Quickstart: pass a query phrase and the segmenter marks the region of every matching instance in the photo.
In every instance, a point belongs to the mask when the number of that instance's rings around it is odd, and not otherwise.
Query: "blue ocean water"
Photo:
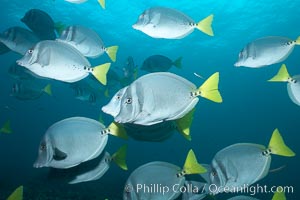
[[[196,1],[169,1],[131,1],[125,0],[115,1],[107,0],[105,11],[100,7],[96,0],[90,0],[82,4],[73,4],[60,0],[29,1],[1,0],[1,17],[0,32],[12,26],[25,26],[20,20],[29,9],[36,8],[46,11],[56,21],[60,21],[68,25],[84,25],[95,30],[107,45],[120,45],[117,60],[111,67],[121,66],[128,56],[132,56],[139,67],[149,55],[161,54],[173,59],[183,56],[182,69],[171,68],[172,72],[184,77],[197,85],[201,85],[204,81],[193,75],[194,71],[206,78],[215,72],[220,72],[220,82],[219,89],[224,100],[222,104],[216,104],[202,98],[197,105],[193,124],[191,128],[192,142],[185,140],[180,134],[174,135],[169,139],[160,143],[142,142],[131,139],[125,141],[110,136],[107,150],[113,153],[123,144],[128,144],[128,171],[123,171],[112,164],[111,168],[100,180],[76,185],[69,185],[49,175],[49,169],[34,169],[32,165],[36,158],[39,143],[47,128],[54,123],[67,117],[80,116],[98,119],[101,112],[101,107],[109,101],[108,97],[95,105],[75,99],[73,93],[67,84],[56,81],[50,81],[53,88],[53,97],[43,95],[40,99],[29,101],[22,101],[10,96],[13,80],[8,73],[8,67],[21,56],[11,52],[0,56],[0,98],[1,124],[10,118],[13,134],[0,134],[0,198],[6,198],[18,185],[24,185],[24,199],[121,199],[123,188],[127,178],[134,169],[145,163],[158,160],[173,163],[181,167],[190,148],[194,149],[200,163],[209,163],[217,151],[229,145],[240,142],[248,142],[267,145],[274,129],[278,127],[286,142],[296,153],[300,152],[299,143],[299,117],[300,108],[289,99],[286,89],[286,83],[270,83],[266,81],[277,72],[282,63],[259,69],[237,68],[233,66],[241,49],[249,42],[260,37],[274,35],[295,39],[300,35],[299,14],[300,1],[269,0],[259,1],[234,0],[230,1],[214,1],[210,0]],[[196,30],[188,36],[179,40],[154,39],[132,28],[138,17],[144,10],[153,6],[163,6],[178,9],[197,21],[213,13],[214,17],[213,26],[215,37],[210,37]],[[292,186],[295,192],[287,194],[287,199],[293,200],[300,199],[298,192],[299,182],[296,177],[300,166],[298,156],[291,158],[273,156],[271,169],[286,166],[281,170],[270,174],[258,184]],[[297,46],[285,62],[291,75],[300,74],[300,48]],[[94,66],[110,60],[105,55],[90,61]],[[255,196],[262,199],[271,199],[271,194],[260,193]],[[112,120],[108,115],[102,114],[107,125]]]

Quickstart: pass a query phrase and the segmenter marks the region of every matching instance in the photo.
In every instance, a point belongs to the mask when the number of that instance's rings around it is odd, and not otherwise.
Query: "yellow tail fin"
[[[267,81],[272,82],[284,82],[289,81],[287,80],[291,77],[290,76],[288,72],[285,64],[282,64],[282,65],[278,72],[274,77]]]
[[[110,59],[114,62],[116,61],[116,55],[119,47],[117,46],[110,46],[112,47],[107,47],[106,50],[106,52]]]
[[[272,200],[286,200],[286,197],[284,192],[275,192],[273,196]]]
[[[113,122],[109,125],[108,129],[111,131],[109,133],[112,135],[119,137],[123,139],[128,139],[128,135],[127,135],[126,131],[122,125],[115,122]]]
[[[268,148],[270,149],[272,154],[283,156],[290,157],[295,156],[295,153],[285,144],[283,139],[281,135],[280,134],[278,129],[275,129],[273,133],[270,141],[269,144]]]
[[[212,75],[199,87],[198,92],[201,97],[208,99],[215,102],[220,103],[222,102],[222,98],[221,95],[218,90],[219,78],[219,72],[217,72]]]
[[[12,133],[10,122],[11,121],[7,120],[0,130],[1,133],[5,133],[8,134]]]
[[[300,35],[296,40],[296,45],[300,45]]]
[[[93,68],[92,74],[94,75],[96,79],[104,85],[106,85],[107,81],[106,75],[109,70],[111,63],[107,63],[100,65]]]
[[[23,198],[23,186],[19,186],[7,199],[8,200],[22,200]]]
[[[181,65],[182,57],[180,57],[174,61],[173,64],[174,66],[180,69],[181,69],[182,66]]]
[[[103,9],[105,9],[105,0],[98,0],[98,2]]]
[[[49,84],[45,86],[43,90],[44,92],[51,96],[52,96],[51,84]]]
[[[213,36],[214,36],[214,34],[211,26],[213,19],[214,15],[213,17],[213,14],[210,15],[204,19],[198,22],[197,27],[199,30],[208,35]]]
[[[126,145],[122,146],[114,155],[113,153],[112,159],[118,166],[124,170],[127,170],[128,168],[126,162],[127,146],[128,145]]]
[[[193,109],[187,114],[183,117],[177,120],[176,121],[177,129],[186,139],[190,141],[191,140],[190,129],[191,123],[192,125],[194,110],[195,112],[195,108]]]
[[[199,164],[193,151],[194,150],[190,150],[188,154],[184,165],[183,170],[185,174],[198,174],[205,173],[207,170],[203,166]]]

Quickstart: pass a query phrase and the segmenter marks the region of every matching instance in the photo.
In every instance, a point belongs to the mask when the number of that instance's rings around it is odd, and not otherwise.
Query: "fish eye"
[[[143,19],[145,15],[145,13],[142,13],[139,17],[139,19]]]
[[[121,98],[121,96],[119,94],[117,97],[117,100],[120,100]]]
[[[215,177],[217,176],[217,172],[216,171],[212,171],[211,174],[214,178]]]
[[[29,49],[28,52],[30,54],[34,53],[33,52],[33,49]]]
[[[127,104],[131,104],[132,102],[132,98],[127,98],[125,103]]]
[[[44,143],[40,145],[40,149],[41,151],[45,151],[46,149],[46,144]]]
[[[239,53],[239,58],[243,57],[242,56],[242,52]]]

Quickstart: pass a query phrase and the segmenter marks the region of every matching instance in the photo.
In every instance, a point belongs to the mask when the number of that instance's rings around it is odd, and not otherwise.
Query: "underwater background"
[[[53,96],[42,95],[40,99],[23,101],[10,96],[13,81],[8,72],[9,66],[22,56],[12,52],[0,56],[0,123],[10,120],[13,134],[0,134],[0,199],[5,199],[18,185],[24,185],[24,199],[122,199],[123,186],[131,172],[142,164],[153,161],[164,161],[183,166],[188,150],[193,149],[200,163],[210,163],[216,152],[229,145],[240,142],[247,142],[267,145],[274,129],[279,129],[285,141],[296,153],[300,153],[299,118],[300,108],[289,99],[286,88],[286,83],[271,83],[266,81],[276,74],[282,63],[256,69],[233,66],[241,49],[249,42],[261,37],[270,36],[283,36],[294,40],[300,35],[299,14],[300,1],[272,0],[257,1],[239,0],[224,1],[218,0],[187,1],[155,0],[127,1],[129,0],[106,1],[106,9],[102,9],[96,0],[90,0],[81,4],[74,4],[59,0],[28,1],[8,0],[1,0],[0,17],[1,17],[0,32],[12,26],[25,26],[20,20],[29,9],[36,8],[45,11],[56,21],[68,25],[83,25],[96,31],[101,37],[106,45],[119,45],[116,63],[112,63],[112,68],[124,65],[128,56],[132,56],[136,65],[140,66],[147,57],[156,54],[164,55],[174,60],[182,55],[182,70],[174,67],[169,70],[187,79],[199,86],[203,83],[203,79],[196,77],[194,73],[201,74],[205,79],[215,72],[220,72],[219,89],[223,98],[223,103],[216,104],[202,98],[197,105],[191,130],[192,141],[188,141],[179,134],[175,134],[164,142],[142,142],[131,139],[127,141],[110,136],[107,151],[113,153],[123,144],[128,144],[127,162],[129,170],[125,172],[112,163],[110,170],[99,180],[75,185],[68,185],[63,179],[65,175],[63,171],[57,172],[48,168],[35,169],[32,164],[36,160],[39,143],[46,130],[55,122],[69,117],[80,116],[96,119],[101,115],[107,126],[112,121],[111,117],[101,112],[101,107],[111,100],[103,95],[102,99],[94,104],[76,99],[68,84],[53,80],[45,80],[52,85]],[[153,6],[164,6],[179,10],[198,21],[209,15],[214,14],[213,28],[215,36],[211,37],[196,30],[185,38],[178,40],[154,39],[132,28],[138,17],[144,10]],[[270,174],[258,183],[273,186],[293,186],[293,193],[286,194],[288,200],[300,200],[298,175],[300,164],[298,156],[290,158],[272,156],[271,169],[286,166],[281,170]],[[291,55],[284,61],[291,75],[300,74],[300,49],[297,45]],[[110,61],[105,55],[95,59],[89,59],[93,66]],[[263,199],[271,199],[271,194],[258,193],[255,197]],[[217,200],[231,195],[216,195]],[[139,76],[147,73],[139,70]]]

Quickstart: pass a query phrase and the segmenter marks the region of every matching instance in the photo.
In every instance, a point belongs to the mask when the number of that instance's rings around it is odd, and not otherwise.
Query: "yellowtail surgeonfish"
[[[57,40],[68,44],[71,45],[82,53],[84,56],[94,58],[101,56],[104,52],[108,55],[113,62],[117,61],[116,60],[116,55],[118,50],[118,46],[116,46],[106,47],[103,42],[99,35],[93,30],[89,28],[81,26],[70,26],[65,29]]]
[[[95,120],[83,117],[71,117],[57,122],[50,127],[46,132],[43,138],[40,143],[38,153],[38,157],[34,164],[34,168],[46,167],[50,167],[64,169],[76,166],[83,162],[85,162],[95,158],[99,156],[104,149],[107,143],[108,139],[108,134],[114,134],[120,137],[126,138],[126,136],[122,135],[122,131],[119,131],[118,127],[113,124],[107,128],[102,124]]]
[[[51,167],[59,169],[71,170],[70,168],[75,169],[76,173],[68,183],[73,184],[84,182],[97,180],[103,176],[109,168],[112,160],[122,169],[127,170],[126,157],[127,146],[122,146],[115,154],[111,155],[107,152],[103,152],[107,142],[108,134],[115,134],[121,137],[126,138],[119,130],[118,127],[113,124],[107,128],[99,122],[88,118],[78,117],[73,117],[57,122],[48,129],[41,142],[39,148],[39,155],[33,167]],[[86,164],[90,161],[98,157],[98,155],[102,157],[98,164],[92,168],[87,168],[77,171],[82,165],[82,162]]]
[[[158,161],[148,163],[141,166],[134,170],[129,177],[126,182],[123,194],[123,199],[126,200],[152,199],[167,200],[172,200],[177,198],[181,193],[180,188],[184,186],[185,182],[185,176],[191,174],[198,174],[207,172],[205,168],[199,164],[193,151],[194,150],[190,150],[187,156],[184,166],[182,168],[170,163]],[[151,188],[153,192],[149,192]]]
[[[211,26],[213,18],[213,15],[211,15],[202,20],[197,23],[189,17],[183,13],[177,10],[165,7],[152,7],[152,8],[145,10],[139,17],[137,22],[133,26],[133,28],[142,32],[154,38],[177,39],[183,38],[193,32],[195,28],[199,30],[208,35],[213,36],[214,34]]]
[[[87,77],[90,73],[97,78],[101,83],[105,85],[107,81],[106,79],[106,75],[110,67],[110,63],[103,64],[96,67],[92,68],[88,60],[76,49],[70,45],[56,41],[46,40],[38,43],[32,48],[28,50],[24,57],[18,60],[17,63],[22,66],[25,67],[40,76],[53,79],[71,83],[78,81]]]
[[[249,186],[254,183],[262,179],[268,175],[270,167],[271,161],[271,155],[277,155],[289,157],[295,156],[295,154],[284,142],[282,137],[277,129],[275,129],[270,140],[268,147],[265,147],[264,145],[248,143],[240,143],[234,144],[223,149],[216,154],[212,160],[210,178],[210,184],[215,184],[218,189],[212,192],[218,193],[222,193],[225,188],[230,188],[240,190],[245,186]]]
[[[296,45],[300,45],[300,36],[296,40],[292,40],[288,38],[275,36],[270,36],[268,37],[260,38],[248,44],[243,48],[239,54],[238,61],[233,65],[237,67],[241,66],[253,68],[257,68],[270,65],[284,61],[291,53]]]
[[[119,123],[130,123],[142,125],[153,125],[164,121],[175,120],[182,118],[192,110],[198,102],[199,100],[198,96],[217,102],[222,102],[222,98],[218,90],[219,72],[215,73],[206,80],[201,87],[197,89],[195,85],[187,80],[175,74],[164,72],[160,72],[156,73],[150,73],[139,78],[127,87],[123,88],[115,94],[111,100],[107,105],[102,107],[102,111],[113,116],[115,121]]]
[[[285,64],[283,64],[278,72],[272,79],[271,79],[267,81],[274,82],[287,82],[287,88],[288,94],[290,98],[293,102],[299,106],[300,106],[300,75],[290,76],[287,69]]]

